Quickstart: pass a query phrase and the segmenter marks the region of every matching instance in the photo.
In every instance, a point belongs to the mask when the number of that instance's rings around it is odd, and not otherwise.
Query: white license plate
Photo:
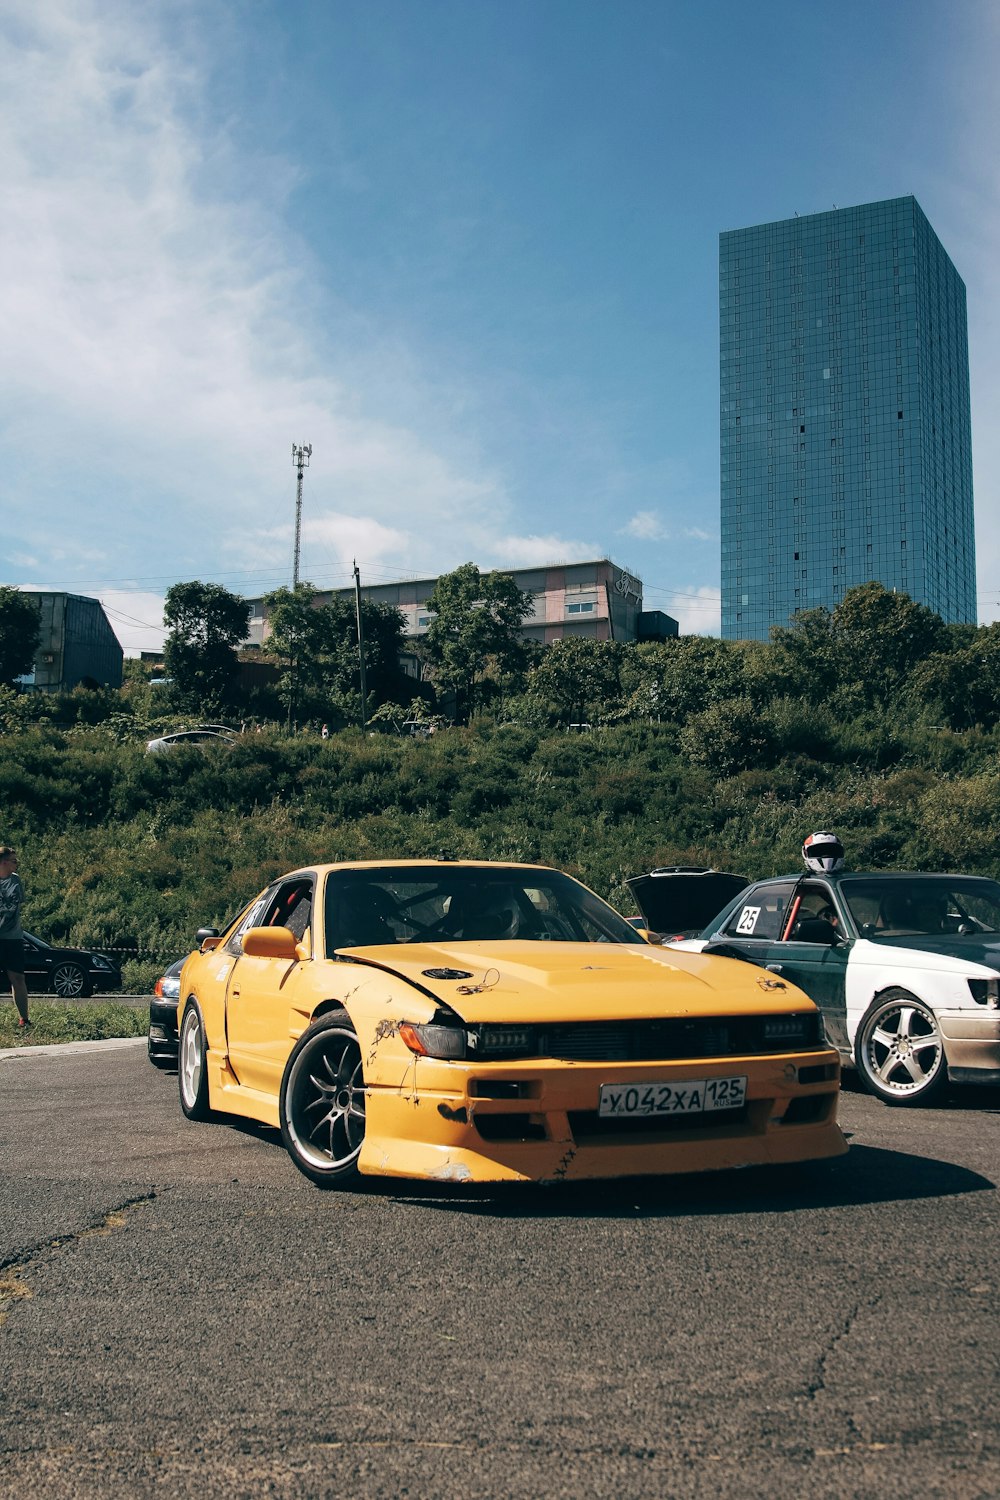
[[[709,1112],[742,1107],[746,1096],[747,1076],[677,1081],[671,1084],[659,1083],[603,1084],[600,1091],[599,1115],[603,1117],[634,1118],[679,1115],[698,1115]]]

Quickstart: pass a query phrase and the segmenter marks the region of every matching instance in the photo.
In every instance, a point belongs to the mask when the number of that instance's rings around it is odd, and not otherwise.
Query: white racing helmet
[[[841,869],[844,864],[844,848],[836,834],[821,831],[812,833],[806,837],[802,847],[802,857],[808,869],[817,874],[829,873]]]

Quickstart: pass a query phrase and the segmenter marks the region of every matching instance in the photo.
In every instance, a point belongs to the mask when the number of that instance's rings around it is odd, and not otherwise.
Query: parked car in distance
[[[222,1112],[278,1127],[295,1166],[319,1186],[349,1186],[359,1174],[422,1178],[440,1183],[562,1181],[797,1163],[841,1156],[847,1147],[836,1121],[840,1068],[814,1004],[792,985],[730,962],[651,945],[610,906],[571,877],[546,867],[442,859],[370,862],[301,868],[273,881],[220,935],[200,933],[201,950],[187,959],[181,977],[178,1073],[181,1111],[196,1122]]]
[[[151,1063],[161,1069],[176,1069],[178,1052],[177,1009],[180,991],[180,975],[186,958],[180,958],[170,965],[154,985],[154,993],[150,1000],[147,1045],[148,1056]]]
[[[114,959],[104,953],[65,947],[56,947],[33,935],[24,933],[24,970],[28,991],[38,993],[53,993],[62,998],[85,998],[96,992],[119,992],[122,983],[120,967]]]
[[[1000,1085],[1000,882],[984,877],[938,873],[854,872],[843,869],[823,874],[805,873],[754,882],[735,894],[695,939],[684,939],[670,947],[747,960],[807,992],[821,1008],[827,1033],[845,1065],[854,1065],[864,1089],[891,1105],[920,1105],[938,1100],[949,1083]]]
[[[238,737],[230,731],[219,728],[198,727],[193,729],[179,731],[147,741],[147,753],[158,753],[185,746],[231,746],[236,744]]]

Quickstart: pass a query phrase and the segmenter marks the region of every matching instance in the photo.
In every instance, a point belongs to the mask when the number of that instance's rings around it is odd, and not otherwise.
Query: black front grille
[[[746,1121],[748,1117],[746,1105],[736,1109],[681,1115],[649,1116],[622,1119],[600,1116],[597,1111],[576,1111],[567,1114],[573,1138],[578,1142],[589,1138],[658,1135],[727,1128]]]
[[[573,1023],[539,1029],[539,1055],[567,1061],[596,1061],[619,1062],[692,1059],[738,1055],[771,1054],[823,1046],[818,1015],[803,1016],[803,1031],[799,1039],[776,1039],[765,1036],[766,1017],[756,1016],[698,1019],[676,1018],[610,1023]]]

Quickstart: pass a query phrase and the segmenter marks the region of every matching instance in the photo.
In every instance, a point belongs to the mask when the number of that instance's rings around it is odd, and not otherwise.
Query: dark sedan
[[[154,993],[150,1002],[147,1047],[149,1060],[156,1067],[163,1069],[173,1069],[177,1067],[178,1051],[177,1011],[180,989],[180,975],[185,959],[181,958],[172,963],[154,986]]]
[[[96,992],[119,991],[122,985],[121,969],[112,958],[102,953],[65,947],[55,947],[32,935],[24,933],[24,971],[29,993],[53,993],[65,999],[84,998]]]

